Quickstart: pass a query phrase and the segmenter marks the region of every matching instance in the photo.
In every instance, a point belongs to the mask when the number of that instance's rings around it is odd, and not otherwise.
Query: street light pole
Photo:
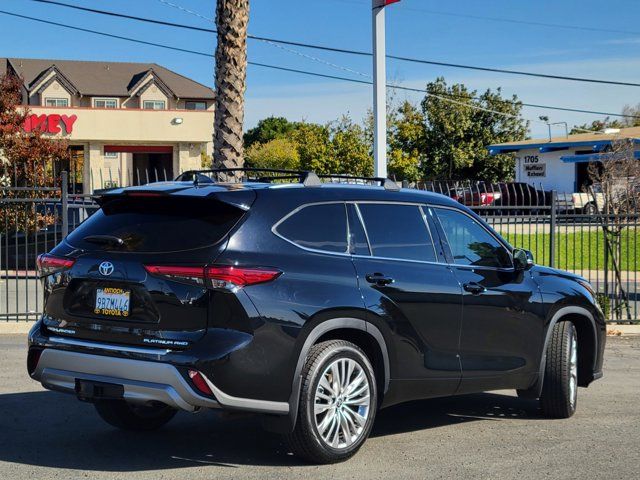
[[[385,24],[385,4],[377,0],[373,0],[373,68],[374,82],[373,93],[374,137],[374,173],[376,177],[387,178],[387,154],[386,135],[387,131],[386,110],[386,59]]]
[[[372,0],[373,60],[373,97],[374,133],[374,171],[376,177],[387,178],[387,133],[386,100],[386,51],[385,28],[385,6],[401,0]]]

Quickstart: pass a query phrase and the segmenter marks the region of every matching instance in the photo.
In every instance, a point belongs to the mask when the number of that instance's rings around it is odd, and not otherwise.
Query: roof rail
[[[369,182],[374,182],[385,188],[385,190],[392,191],[398,191],[402,188],[393,180],[387,178],[377,177],[355,176],[339,174],[322,174],[317,176],[321,179],[325,178],[330,179],[346,180],[346,184],[350,181],[354,181],[352,183],[360,181]]]
[[[395,182],[387,178],[344,175],[345,174],[324,174],[318,175],[312,171],[260,168],[237,167],[235,168],[207,169],[201,170],[192,170],[184,172],[175,179],[177,181],[193,181],[194,185],[198,185],[204,183],[216,183],[220,181],[227,181],[226,177],[237,177],[237,174],[242,174],[239,179],[241,181],[251,181],[269,183],[275,180],[297,180],[297,182],[309,187],[315,187],[323,185],[322,179],[330,179],[345,180],[345,183],[370,182],[375,182],[389,191],[400,191],[400,186]]]

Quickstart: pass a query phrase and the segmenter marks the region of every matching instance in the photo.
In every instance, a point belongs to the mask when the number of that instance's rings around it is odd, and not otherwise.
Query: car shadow
[[[291,466],[304,465],[288,452],[280,436],[265,432],[258,417],[250,415],[227,415],[221,412],[205,411],[197,414],[179,413],[174,420],[158,432],[127,432],[114,429],[100,420],[92,405],[80,402],[67,395],[48,391],[0,394],[0,461],[37,466],[91,471],[128,472],[179,468],[208,465],[223,468],[236,468],[240,465]],[[412,402],[380,411],[371,436],[379,437],[473,421],[494,421],[502,419],[532,419],[541,418],[535,402],[498,394],[480,394]]]

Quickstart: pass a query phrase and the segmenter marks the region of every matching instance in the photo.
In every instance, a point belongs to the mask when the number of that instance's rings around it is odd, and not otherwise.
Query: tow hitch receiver
[[[124,393],[124,386],[122,385],[86,380],[76,379],[75,386],[75,391],[78,399],[87,402],[93,402],[97,400],[118,400],[123,399]]]

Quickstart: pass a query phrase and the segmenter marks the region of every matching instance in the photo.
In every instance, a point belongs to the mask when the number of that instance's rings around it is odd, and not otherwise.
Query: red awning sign
[[[400,1],[402,0],[375,0],[374,7],[375,8],[384,7]]]
[[[173,146],[149,145],[104,145],[104,153],[156,153],[173,154]]]

